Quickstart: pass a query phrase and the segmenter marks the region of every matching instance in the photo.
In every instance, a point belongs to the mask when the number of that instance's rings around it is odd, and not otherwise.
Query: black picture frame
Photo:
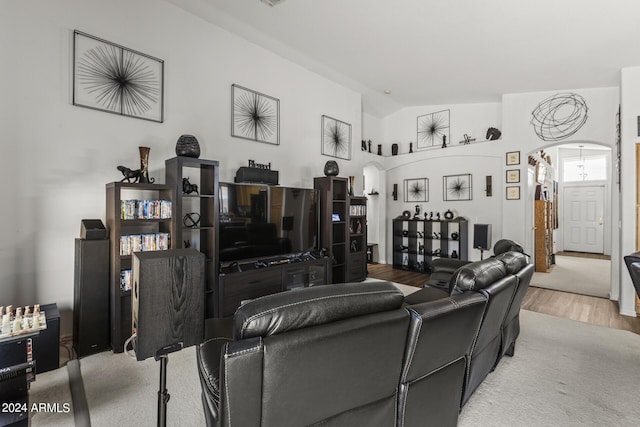
[[[520,151],[513,151],[511,152],[507,152],[506,155],[505,159],[506,163],[507,166],[518,165],[520,164]]]
[[[349,160],[351,159],[352,125],[348,123],[326,115],[322,115],[321,120],[321,154],[326,156]]]
[[[510,170],[506,170],[506,174],[505,179],[506,183],[519,183],[520,181],[520,169],[508,169]]]
[[[443,201],[468,201],[472,200],[473,189],[472,188],[472,174],[461,174],[457,175],[443,176]]]
[[[429,202],[429,182],[428,178],[414,178],[412,179],[404,179],[404,202]]]
[[[520,186],[508,186],[507,185],[505,195],[506,193],[506,200],[519,200],[520,198]]]
[[[450,144],[450,110],[447,109],[419,116],[417,116],[417,134],[416,149],[419,150],[435,146],[443,146],[443,137],[446,137],[446,143]]]
[[[280,100],[276,98],[236,84],[232,84],[232,96],[231,135],[238,138],[275,145],[280,145]]]
[[[125,47],[74,29],[73,36],[73,82],[72,105],[124,116],[162,123],[164,119],[164,61],[149,55]]]

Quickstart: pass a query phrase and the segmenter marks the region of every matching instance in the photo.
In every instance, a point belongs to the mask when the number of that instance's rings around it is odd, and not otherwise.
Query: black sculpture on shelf
[[[489,140],[496,140],[500,138],[501,136],[501,131],[496,128],[492,127],[489,127],[486,134],[486,139]]]
[[[195,228],[199,226],[200,222],[200,214],[196,212],[192,212],[190,213],[186,213],[183,218],[183,225],[186,227],[191,228]]]
[[[192,135],[184,134],[179,137],[176,144],[175,151],[177,156],[182,156],[187,157],[198,158],[200,155],[200,147],[197,138]]]
[[[366,140],[361,140],[361,151],[367,151],[367,144]]]
[[[186,194],[190,194],[193,192],[199,194],[198,188],[197,184],[192,184],[189,182],[189,178],[185,177],[184,179],[183,177],[183,193]]]
[[[339,173],[339,167],[336,161],[332,160],[330,160],[325,163],[324,170],[325,177],[326,176],[337,176]]]
[[[124,183],[125,179],[128,183],[138,183],[140,180],[141,174],[141,170],[139,169],[133,170],[124,166],[117,166],[117,169],[123,174],[123,178],[119,181]]]

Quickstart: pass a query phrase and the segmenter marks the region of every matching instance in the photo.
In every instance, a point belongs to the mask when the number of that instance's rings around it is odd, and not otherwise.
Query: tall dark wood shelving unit
[[[125,235],[163,233],[172,233],[173,219],[135,219],[129,220],[121,218],[121,200],[137,199],[144,200],[174,200],[172,188],[168,185],[115,182],[106,185],[106,220],[109,231],[110,245],[110,280],[109,284],[110,304],[110,341],[114,352],[122,352],[124,348],[124,343],[132,334],[131,305],[131,290],[122,291],[120,287],[121,272],[132,268],[132,255],[120,256],[120,237]],[[174,240],[171,235],[172,248]]]
[[[331,276],[329,278],[329,283],[343,283],[347,281],[347,275],[348,235],[348,179],[330,176],[314,178],[314,188],[318,189],[320,193],[321,246],[327,250],[329,256],[332,260]]]
[[[468,221],[448,220],[437,221],[418,219],[408,219],[401,218],[393,220],[393,268],[427,273],[431,273],[431,261],[436,258],[449,258],[454,257],[464,260],[468,260]],[[454,250],[456,256],[452,256]]]
[[[218,206],[219,162],[214,160],[209,160],[178,156],[165,161],[166,182],[175,192],[176,196],[173,204],[172,241],[175,248],[193,247],[205,254],[205,318],[221,317],[218,311],[219,304],[218,283],[218,234],[216,229],[218,224]],[[183,189],[183,178],[187,178],[191,184],[198,184],[198,193],[184,194]],[[186,214],[198,213],[200,222],[194,226],[190,226],[196,216],[192,214],[192,219],[187,218],[187,225],[184,220]]]
[[[348,225],[349,239],[349,252],[347,264],[347,279],[349,282],[366,280],[367,270],[366,264],[367,262],[367,239],[366,204],[367,198],[363,196],[349,196],[349,221]]]

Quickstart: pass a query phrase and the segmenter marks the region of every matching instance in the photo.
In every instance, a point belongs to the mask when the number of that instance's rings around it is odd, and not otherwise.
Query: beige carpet
[[[610,270],[611,260],[594,259],[571,256],[563,256],[557,255],[555,267],[549,273],[535,272],[531,282],[531,286],[598,297],[608,298],[610,293]]]
[[[640,335],[522,310],[521,315],[522,331],[513,358],[505,358],[497,369],[487,377],[463,409],[459,421],[459,427],[544,426],[637,426],[640,419],[640,405],[636,404],[640,383]],[[106,352],[81,359],[80,364],[90,412],[92,426],[155,426],[159,370],[158,363],[151,359],[140,363],[123,355]],[[204,422],[194,351],[192,347],[169,356],[168,375],[168,389],[171,396],[168,406],[168,425],[203,426]],[[56,402],[70,402],[70,396],[65,367],[39,376],[30,393],[31,401]],[[73,413],[67,414],[31,414],[31,426],[73,426]],[[406,293],[414,290],[407,286]]]

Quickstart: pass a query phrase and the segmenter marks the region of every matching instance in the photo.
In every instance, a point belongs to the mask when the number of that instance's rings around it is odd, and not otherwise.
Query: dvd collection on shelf
[[[128,256],[135,252],[140,252],[164,250],[168,250],[170,246],[170,233],[159,232],[161,233],[145,234],[124,235],[120,237],[120,256]]]
[[[366,205],[351,205],[350,208],[350,216],[365,216],[366,214]]]
[[[120,200],[121,210],[121,219],[126,220],[149,219],[171,219],[172,202],[171,200]]]

